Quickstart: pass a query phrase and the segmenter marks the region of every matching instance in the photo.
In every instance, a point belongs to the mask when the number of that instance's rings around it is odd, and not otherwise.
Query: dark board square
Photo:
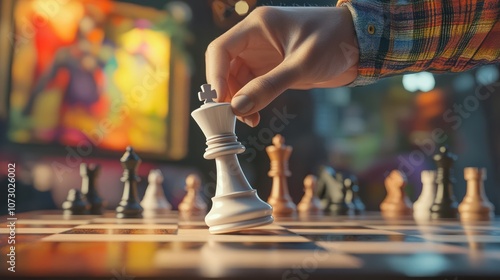
[[[287,230],[278,229],[276,230],[253,229],[247,229],[249,230],[243,230],[241,231],[228,233],[228,235],[242,235],[261,236],[270,235],[277,236],[275,235],[288,236],[294,236],[298,235]]]
[[[425,242],[425,240],[421,238],[412,236],[402,235],[396,235],[374,234],[314,234],[300,235],[314,241],[321,241],[328,242],[343,241],[343,242],[347,241],[360,242],[358,241],[371,242]]]
[[[177,227],[180,229],[207,229],[210,228],[206,225],[185,225],[181,224]]]
[[[225,249],[238,250],[298,250],[308,250],[306,251],[315,250],[325,250],[324,248],[320,247],[313,242],[254,242],[248,241],[250,242],[218,242],[216,246],[219,247],[224,247]]]
[[[78,225],[72,224],[45,224],[41,223],[39,224],[16,224],[16,228],[65,228],[69,229],[74,227]]]
[[[292,225],[290,226],[284,226],[285,228],[290,229],[336,229],[340,230],[347,229],[347,230],[352,229],[370,229],[370,228],[363,226],[357,226],[341,225],[335,226],[325,225],[321,225],[313,226],[315,225],[307,226],[296,225]]]
[[[177,230],[175,229],[99,229],[76,228],[60,233],[62,234],[154,234],[158,235],[163,234],[176,234]]]
[[[472,244],[465,242],[460,242],[454,243],[448,242],[444,242],[444,244],[446,244],[458,246],[466,248],[468,248],[472,251],[477,252],[493,252],[500,253],[500,243],[498,242],[494,242],[490,243],[486,242],[476,242]]]

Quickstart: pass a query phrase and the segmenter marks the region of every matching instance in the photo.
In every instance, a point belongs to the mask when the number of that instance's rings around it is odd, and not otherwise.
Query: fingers
[[[260,121],[260,115],[257,111],[257,113],[252,114],[248,116],[243,117],[239,116],[237,117],[238,119],[246,124],[251,127],[254,127],[258,125]]]
[[[248,42],[252,37],[250,26],[242,21],[231,29],[210,43],[205,54],[206,68],[206,74],[207,82],[213,86],[211,87],[216,89],[218,93],[217,101],[221,101],[228,100],[229,90],[229,86],[227,83],[228,76],[230,72],[231,62],[236,56],[246,48]]]
[[[280,94],[292,86],[294,82],[298,77],[298,72],[289,61],[286,60],[264,75],[255,78],[242,87],[234,96],[231,101],[231,105],[235,114],[242,117],[247,117],[253,121],[257,120],[252,116],[265,107]]]

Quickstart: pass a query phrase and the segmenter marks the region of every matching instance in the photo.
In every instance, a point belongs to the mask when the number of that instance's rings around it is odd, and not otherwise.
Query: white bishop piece
[[[217,234],[231,232],[253,227],[269,224],[273,222],[272,207],[259,198],[256,191],[251,187],[242,171],[236,155],[245,151],[245,147],[238,141],[234,132],[236,119],[229,103],[215,103],[216,93],[209,84],[201,85],[202,91],[198,93],[200,101],[206,101],[201,107],[195,110],[191,114],[205,135],[207,147],[204,155],[204,159],[215,159],[216,163],[217,175],[216,193],[212,199],[213,205],[210,211],[204,219],[209,228],[210,233]]]

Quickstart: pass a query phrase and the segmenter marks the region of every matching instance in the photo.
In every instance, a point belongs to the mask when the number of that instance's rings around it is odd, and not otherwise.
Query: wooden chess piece
[[[484,189],[484,180],[486,180],[486,168],[480,168],[468,167],[464,169],[464,177],[467,182],[467,189],[466,194],[462,201],[458,207],[458,210],[460,214],[460,219],[464,221],[474,221],[478,220],[483,221],[492,219],[494,216],[494,205],[487,199]]]
[[[178,205],[178,209],[180,213],[191,215],[205,214],[207,209],[207,205],[200,196],[199,194],[201,183],[199,176],[195,174],[190,174],[186,179],[185,184],[186,182],[185,189],[187,193],[180,204]]]
[[[437,166],[436,184],[437,184],[436,196],[432,206],[431,207],[431,218],[435,219],[448,218],[457,218],[458,213],[457,210],[457,203],[453,194],[453,189],[454,179],[452,171],[452,166],[457,157],[457,156],[450,152],[448,146],[441,146],[438,153],[433,158]]]
[[[63,210],[65,215],[84,215],[89,213],[90,205],[87,201],[85,197],[79,190],[75,189],[70,189],[68,193],[67,199],[62,205]]]
[[[137,182],[141,179],[136,174],[141,161],[141,160],[135,152],[131,146],[126,148],[126,151],[120,160],[123,168],[124,168],[123,175],[120,181],[124,182],[124,190],[121,201],[116,209],[117,214],[117,218],[142,218],[142,214],[143,210],[139,202],[137,191]]]
[[[412,213],[412,208],[411,203],[404,190],[407,182],[406,176],[401,171],[397,170],[393,170],[386,178],[384,182],[387,191],[387,195],[383,201],[380,205],[380,209],[383,216],[390,217],[400,217],[408,215]]]
[[[148,179],[148,185],[146,189],[145,195],[140,203],[144,210],[160,210],[158,209],[171,210],[171,205],[168,201],[163,190],[163,185],[164,177],[159,169],[154,169],[149,172]]]
[[[80,174],[82,178],[82,182],[81,191],[90,205],[90,214],[96,215],[100,215],[103,213],[104,203],[103,199],[99,195],[97,190],[96,181],[97,177],[100,172],[100,165],[82,163],[80,166]]]
[[[302,214],[318,214],[322,213],[321,205],[319,199],[316,195],[317,177],[313,175],[309,175],[305,177],[303,184],[304,184],[304,194],[301,200],[297,206],[297,210]]]
[[[290,196],[287,181],[287,177],[291,176],[291,172],[288,168],[288,161],[293,149],[291,146],[286,146],[284,136],[278,134],[273,137],[272,141],[273,145],[266,147],[266,151],[271,161],[271,168],[267,175],[273,178],[272,190],[267,202],[273,207],[273,214],[279,216],[286,216],[294,214],[297,209]]]

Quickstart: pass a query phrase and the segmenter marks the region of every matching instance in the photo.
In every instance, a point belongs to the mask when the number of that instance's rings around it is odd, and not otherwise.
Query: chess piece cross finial
[[[202,91],[198,92],[198,96],[200,101],[204,101],[204,103],[213,102],[214,102],[213,99],[217,97],[217,94],[215,90],[211,89],[211,85],[209,84],[203,84],[201,87]]]

